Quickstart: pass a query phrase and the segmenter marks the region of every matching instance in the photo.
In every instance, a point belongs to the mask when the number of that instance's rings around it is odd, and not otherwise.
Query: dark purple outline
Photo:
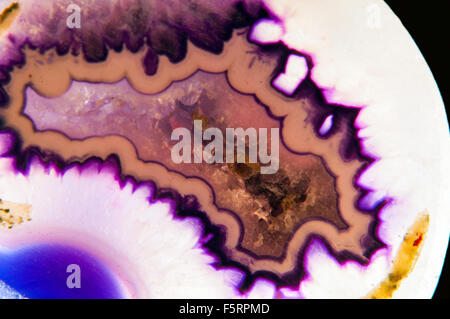
[[[24,174],[28,173],[30,163],[35,159],[48,166],[53,165],[62,173],[66,170],[74,166],[81,168],[95,164],[101,166],[113,167],[116,171],[116,178],[122,188],[128,180],[133,182],[135,188],[145,184],[155,189],[155,197],[149,201],[170,199],[175,201],[175,215],[180,218],[193,217],[200,219],[203,225],[203,239],[210,238],[202,245],[220,260],[214,266],[218,268],[231,266],[241,270],[247,275],[240,288],[242,292],[247,290],[259,276],[273,280],[279,286],[296,286],[303,278],[305,274],[303,267],[306,249],[313,239],[319,239],[327,248],[330,253],[341,263],[347,260],[355,260],[363,264],[367,264],[368,260],[363,260],[345,251],[339,253],[332,250],[328,242],[322,237],[310,234],[298,254],[298,258],[303,261],[288,274],[279,278],[271,272],[259,271],[252,274],[246,267],[236,262],[229,260],[224,251],[225,234],[224,230],[211,224],[206,214],[200,211],[199,205],[192,195],[182,197],[176,192],[166,189],[158,189],[153,182],[141,181],[129,176],[123,176],[120,172],[120,162],[116,154],[111,155],[104,161],[96,157],[90,157],[82,163],[76,160],[67,163],[57,155],[46,152],[34,147],[22,151],[22,143],[17,133],[13,132],[14,140],[14,145],[7,155],[14,157],[16,161],[16,169]],[[343,160],[358,158],[367,161],[356,174],[353,181],[354,187],[360,191],[361,195],[354,204],[357,209],[375,217],[370,226],[369,234],[373,237],[375,243],[372,248],[368,248],[365,255],[368,259],[377,250],[385,245],[379,238],[377,234],[380,222],[378,218],[380,211],[389,203],[390,199],[383,199],[374,209],[361,209],[357,203],[367,194],[372,191],[357,184],[358,177],[377,160],[365,155],[356,136],[357,129],[354,122],[360,110],[342,105],[335,105],[327,103],[322,92],[310,78],[310,71],[314,66],[310,56],[287,48],[281,43],[267,45],[260,45],[265,54],[275,51],[282,53],[277,69],[274,71],[273,78],[284,69],[285,61],[290,53],[304,56],[307,60],[309,71],[306,78],[290,97],[296,98],[302,97],[308,87],[315,89],[314,98],[318,99],[311,120],[317,131],[320,127],[318,118],[323,118],[323,114],[334,114],[334,123],[332,129],[324,137],[317,134],[319,138],[326,138],[332,135],[345,125],[350,131],[347,140],[342,142],[341,155]],[[7,84],[10,79],[10,73],[14,65],[20,67],[25,64],[25,58],[21,50],[27,45],[33,49],[38,49],[42,53],[54,47],[59,55],[65,55],[71,50],[72,55],[78,55],[81,49],[88,54],[87,61],[96,62],[106,58],[106,54],[94,58],[89,55],[86,42],[82,43],[74,38],[73,32],[69,32],[67,42],[57,41],[47,45],[35,45],[27,38],[22,45],[18,48],[19,58],[14,60],[7,66],[0,66],[1,75],[0,80],[1,84]],[[231,31],[235,28],[252,25],[257,19],[270,17],[276,19],[266,8],[259,10],[256,18],[251,16],[247,13],[244,3],[240,2],[237,6],[245,18],[237,24],[230,24],[225,36],[221,41],[227,41],[231,35]],[[129,36],[124,32],[118,46],[104,37],[101,39],[102,47],[106,49],[105,42],[112,50],[121,51],[124,43],[129,49],[138,50],[130,42]],[[192,34],[184,35],[183,42],[188,39],[198,46],[210,52],[217,54],[222,51],[222,47],[211,48],[204,45]],[[9,100],[4,89],[0,85],[0,102],[3,107],[8,107]],[[181,52],[179,57],[168,57],[173,62],[177,62],[182,60],[187,52]],[[0,119],[1,132],[5,130],[3,121]],[[15,43],[15,36],[10,36],[11,43]],[[282,129],[282,118],[276,118],[268,114],[279,121]],[[324,162],[321,158],[326,170],[333,176]],[[281,137],[283,145],[292,152],[286,145]],[[215,195],[213,190],[213,200],[215,204]],[[304,155],[312,153],[294,153]],[[241,233],[239,243],[244,235]],[[169,55],[166,51],[161,54]],[[241,221],[237,219],[241,227]]]

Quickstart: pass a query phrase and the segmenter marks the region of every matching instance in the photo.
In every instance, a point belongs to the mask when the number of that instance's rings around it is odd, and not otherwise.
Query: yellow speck
[[[392,268],[385,280],[381,282],[379,286],[366,296],[366,298],[377,299],[385,299],[392,298],[393,294],[398,288],[402,280],[407,277],[416,264],[418,256],[419,256],[425,235],[428,229],[429,221],[429,214],[425,212],[418,215],[414,223],[410,228],[404,238],[404,239],[394,260]]]
[[[21,204],[10,202],[0,200],[0,226],[5,227],[9,229],[16,225],[23,224],[24,220],[29,221],[31,220],[30,216],[31,212],[31,206],[27,204]]]
[[[10,6],[4,9],[0,14],[0,34],[2,33],[9,28],[12,23],[19,12],[19,6],[18,2],[13,2]]]

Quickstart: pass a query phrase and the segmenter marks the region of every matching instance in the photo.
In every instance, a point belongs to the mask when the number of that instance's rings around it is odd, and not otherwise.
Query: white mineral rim
[[[430,217],[430,227],[416,266],[394,294],[394,298],[428,298],[432,296],[437,284],[444,259],[450,232],[449,210],[450,206],[450,154],[449,131],[443,102],[433,76],[419,50],[401,22],[384,2],[379,0],[265,0],[266,5],[280,18],[281,24],[264,21],[263,42],[275,42],[279,39],[289,47],[311,56],[314,64],[311,75],[316,84],[325,90],[328,102],[363,108],[357,120],[363,148],[367,154],[380,159],[360,177],[359,184],[375,190],[375,199],[387,196],[395,200],[381,213],[380,237],[389,246],[375,253],[367,267],[351,261],[341,265],[327,253],[322,243],[316,241],[308,248],[305,266],[309,277],[296,289],[281,288],[279,292],[286,297],[325,298],[358,298],[364,296],[385,278],[406,231],[421,211],[428,210]],[[33,207],[32,224],[24,223],[13,235],[0,229],[0,250],[31,239],[25,236],[29,227],[35,227],[34,238],[66,240],[64,233],[50,233],[49,229],[71,228],[74,232],[91,233],[94,237],[79,239],[79,247],[87,247],[91,239],[97,240],[109,250],[96,252],[119,278],[126,296],[144,298],[270,298],[275,296],[275,285],[268,280],[258,279],[249,292],[242,296],[235,287],[244,274],[234,269],[216,270],[210,265],[216,258],[206,255],[199,242],[201,225],[192,219],[173,220],[168,203],[148,204],[147,199],[152,190],[145,185],[133,191],[131,183],[120,189],[111,172],[81,174],[74,168],[61,177],[51,168],[48,172],[37,162],[33,163],[29,176],[12,173],[10,158],[0,157],[0,197],[19,203],[28,203]],[[0,298],[22,297],[0,281]],[[63,214],[65,205],[80,205],[78,212],[71,216]],[[7,138],[1,134],[0,154],[8,148]],[[12,2],[0,1],[0,11]],[[152,210],[152,218],[142,213],[143,210]],[[126,261],[118,265],[113,262],[118,259]],[[100,212],[110,212],[107,217]],[[2,33],[0,43],[5,40]]]
[[[449,130],[442,98],[433,76],[422,55],[402,23],[385,3],[379,0],[319,0],[266,0],[266,4],[283,21],[284,35],[280,38],[287,46],[312,56],[314,64],[311,77],[319,87],[325,89],[327,102],[363,107],[357,121],[364,151],[368,154],[381,159],[361,176],[359,183],[377,190],[377,194],[390,196],[396,200],[382,212],[381,239],[390,245],[387,251],[376,253],[367,269],[361,269],[353,263],[348,263],[343,267],[337,267],[336,261],[321,252],[321,246],[313,247],[308,255],[308,271],[311,277],[300,286],[303,297],[358,297],[377,281],[368,278],[381,279],[386,265],[378,256],[385,255],[388,266],[396,253],[406,231],[420,212],[426,209],[430,212],[430,226],[424,246],[414,270],[402,283],[393,298],[431,298],[436,287],[443,263],[449,238],[450,178],[449,166],[450,156]]]

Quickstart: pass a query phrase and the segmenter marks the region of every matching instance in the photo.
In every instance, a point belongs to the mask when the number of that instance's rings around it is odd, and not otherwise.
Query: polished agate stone
[[[308,278],[308,251],[320,251],[343,267],[347,262],[364,270],[389,247],[389,238],[382,234],[380,213],[397,198],[361,182],[360,177],[381,159],[363,147],[362,126],[358,123],[364,105],[336,100],[317,82],[315,53],[297,50],[280,40],[284,31],[274,13],[257,1],[73,1],[76,6],[68,9],[66,1],[22,1],[3,13],[6,26],[0,37],[1,120],[0,233],[0,282],[11,288],[8,295],[32,298],[61,298],[296,297],[303,297],[300,287]],[[66,279],[75,268],[65,269],[68,265],[80,265],[84,290],[70,288]],[[183,160],[174,160],[174,149],[181,140],[174,138],[174,132],[185,132],[189,147],[183,148]],[[38,276],[40,283],[55,281],[55,288],[38,291],[28,283]],[[232,154],[218,153],[235,143],[236,129],[247,132]],[[27,273],[26,267],[37,267],[35,258],[43,259],[35,275]],[[16,264],[22,265],[12,273],[6,270]],[[268,174],[266,168],[272,165],[276,169]],[[261,131],[270,133],[261,140]]]

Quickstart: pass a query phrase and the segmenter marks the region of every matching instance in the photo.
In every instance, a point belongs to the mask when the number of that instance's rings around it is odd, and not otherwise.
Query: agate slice
[[[449,228],[448,218],[443,216],[447,203],[443,195],[448,187],[448,128],[440,96],[431,74],[404,28],[384,3],[353,1],[185,1],[118,0],[110,1],[23,1],[5,4],[0,23],[1,130],[0,135],[0,295],[6,298],[240,298],[377,297],[405,296],[412,284],[422,288],[422,296],[430,296],[436,285]],[[381,49],[394,42],[398,50],[380,55]],[[429,283],[422,284],[415,273],[428,272]],[[431,242],[440,247],[432,252],[426,248]],[[337,10],[322,10],[324,4]],[[431,266],[431,257],[441,261]],[[426,188],[432,184],[439,192]],[[427,109],[420,108],[426,99]]]

